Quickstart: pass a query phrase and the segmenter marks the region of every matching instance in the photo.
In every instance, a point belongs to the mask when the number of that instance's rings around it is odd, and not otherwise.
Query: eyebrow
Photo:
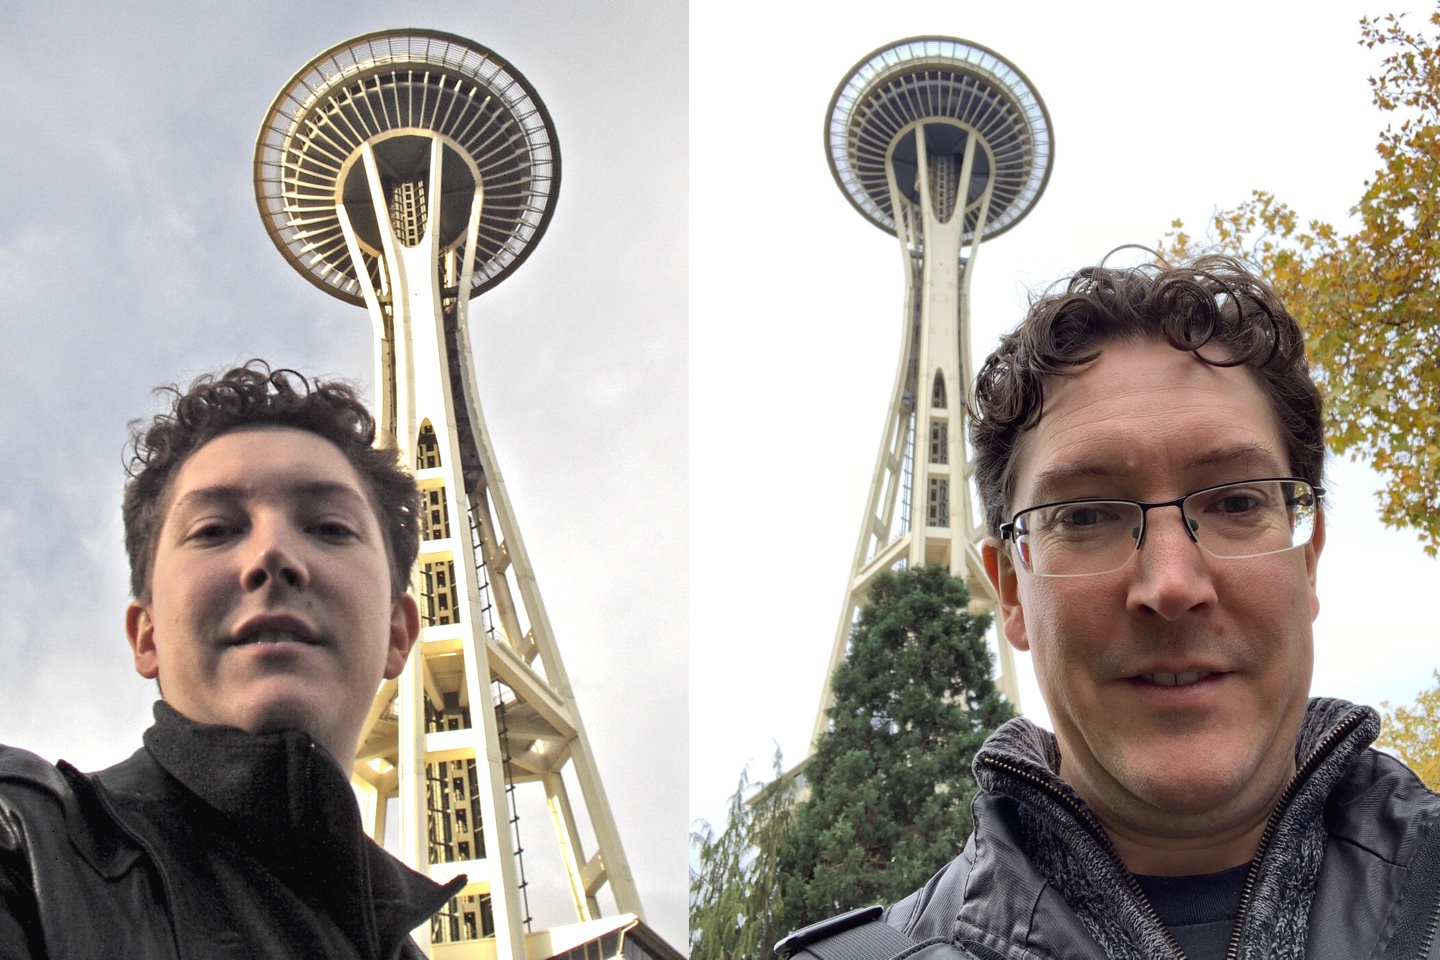
[[[232,485],[217,485],[191,490],[174,502],[168,512],[169,516],[178,515],[181,511],[198,509],[211,504],[230,504],[242,502],[253,497],[253,489]],[[350,485],[338,482],[317,480],[299,483],[285,488],[286,494],[307,499],[339,499],[352,501],[354,506],[369,508],[369,501]]]
[[[1190,468],[1232,464],[1240,462],[1249,463],[1277,474],[1285,472],[1280,462],[1269,448],[1259,444],[1239,444],[1201,453],[1190,461]]]
[[[1032,493],[1037,503],[1044,503],[1056,497],[1056,490],[1083,479],[1122,479],[1129,476],[1129,472],[1108,461],[1082,461],[1049,468],[1036,476]],[[1186,470],[1238,464],[1249,464],[1267,474],[1277,476],[1284,472],[1279,461],[1270,449],[1260,444],[1243,443],[1203,451],[1190,458],[1183,465]]]
[[[1038,505],[1056,499],[1059,495],[1058,491],[1077,480],[1090,479],[1117,479],[1127,476],[1127,472],[1110,465],[1098,462],[1078,462],[1049,468],[1036,476],[1031,496]]]

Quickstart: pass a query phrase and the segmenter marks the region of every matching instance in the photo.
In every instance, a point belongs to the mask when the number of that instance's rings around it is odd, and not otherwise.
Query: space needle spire
[[[907,39],[884,46],[861,59],[838,86],[828,108],[825,135],[830,168],[838,186],[861,215],[899,241],[904,284],[899,362],[817,715],[815,737],[828,728],[831,675],[845,656],[852,627],[876,574],[900,565],[940,564],[968,582],[974,610],[993,609],[996,602],[977,547],[985,535],[971,484],[972,468],[966,436],[966,406],[973,379],[970,345],[969,293],[980,243],[1013,228],[1037,202],[1049,177],[1053,146],[1050,119],[1039,95],[1019,69],[989,49],[957,38],[932,36]],[[1013,658],[1007,643],[999,641],[1000,689],[1018,705]]]
[[[379,429],[394,438],[422,488],[422,540],[413,588],[421,609],[422,633],[403,675],[378,689],[352,769],[368,832],[382,844],[392,802],[398,806],[398,851],[406,864],[441,881],[464,872],[469,884],[417,937],[434,957],[546,958],[624,933],[642,916],[638,895],[486,425],[473,370],[467,319],[469,300],[507,278],[533,251],[552,218],[560,179],[560,153],[551,117],[527,79],[494,52],[458,36],[423,29],[370,33],[330,48],[302,67],[277,95],[262,124],[253,163],[256,195],[264,225],[282,254],[305,278],[333,297],[367,308],[373,327]],[[537,931],[530,913],[527,876],[552,865],[563,871],[574,921]],[[535,849],[548,835],[552,849],[545,860],[523,857],[517,794],[542,793],[550,824],[526,824],[525,842]],[[608,888],[609,916],[599,895]]]

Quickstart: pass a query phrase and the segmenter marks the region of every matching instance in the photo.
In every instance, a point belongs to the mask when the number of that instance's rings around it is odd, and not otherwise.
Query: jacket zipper
[[[1226,953],[1226,960],[1237,960],[1238,956],[1240,935],[1256,884],[1259,866],[1272,840],[1280,818],[1293,800],[1295,794],[1303,783],[1307,781],[1319,764],[1348,733],[1363,720],[1363,714],[1356,712],[1347,717],[1324,738],[1311,752],[1290,780],[1268,819],[1246,877],[1239,908]]]
[[[1024,780],[1043,790],[1072,812],[1106,851],[1120,870],[1130,891],[1143,908],[1147,917],[1161,933],[1178,960],[1187,960],[1186,954],[1163,923],[1131,872],[1124,865],[1103,827],[1087,808],[1077,805],[1068,797],[1054,789],[1048,782],[1006,762],[989,756],[980,758],[982,763]]]
[[[1227,960],[1237,960],[1240,934],[1252,898],[1260,864],[1274,834],[1280,816],[1294,798],[1296,792],[1339,741],[1364,719],[1362,714],[1355,713],[1345,719],[1320,742],[1301,765],[1287,785],[1267,822],[1247,875],[1226,955]],[[1103,827],[1089,810],[1053,788],[1047,781],[1009,763],[990,756],[981,757],[981,763],[1021,779],[1039,788],[1061,803],[1081,822],[1120,868],[1129,889],[1143,908],[1147,918],[1153,922],[1179,960],[1187,960],[1185,953],[1161,920],[1131,872],[1123,863]],[[1440,923],[1440,901],[1438,901],[1424,942],[1427,950]],[[1416,960],[1424,960],[1424,950]]]
[[[1415,960],[1425,960],[1428,956],[1438,928],[1440,928],[1440,895],[1437,895],[1422,941],[1419,952],[1415,955]]]

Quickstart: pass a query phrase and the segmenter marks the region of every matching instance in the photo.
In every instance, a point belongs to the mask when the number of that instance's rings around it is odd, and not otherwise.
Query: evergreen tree
[[[775,779],[768,783],[753,784],[743,770],[736,793],[731,797],[726,826],[718,835],[710,824],[702,820],[690,835],[697,866],[691,871],[689,913],[691,960],[774,960],[773,944],[787,932],[782,926],[778,855],[791,827],[794,802],[795,780],[782,776],[782,760],[778,747],[773,762]]]
[[[983,638],[992,618],[969,614],[966,584],[938,566],[877,576],[852,634],[845,662],[834,672],[830,730],[819,738],[805,772],[811,796],[796,808],[794,824],[779,863],[783,884],[783,925],[790,930],[856,907],[895,901],[915,890],[961,850],[971,827],[970,802],[977,788],[971,770],[974,754],[989,734],[1015,712],[994,686],[990,652]]]

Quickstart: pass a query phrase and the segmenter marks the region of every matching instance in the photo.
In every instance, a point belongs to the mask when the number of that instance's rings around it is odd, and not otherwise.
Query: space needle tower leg
[[[1049,171],[1050,133],[1043,105],[1021,73],[993,52],[954,38],[921,37],[882,47],[860,62],[832,97],[827,136],[832,172],[854,206],[870,220],[898,238],[905,280],[899,363],[817,714],[814,737],[829,728],[830,677],[845,657],[852,628],[876,575],[899,566],[941,565],[970,586],[972,612],[992,611],[997,603],[978,549],[987,533],[972,484],[973,469],[966,438],[967,398],[973,378],[970,356],[968,294],[980,241],[1017,223],[1042,190]],[[1012,649],[997,637],[1000,691],[1019,705]]]
[[[427,767],[455,759],[474,762],[487,773],[477,777],[473,800],[481,815],[468,832],[481,834],[471,852],[509,850],[505,762],[494,710],[468,708],[491,703],[482,619],[436,603],[436,580],[443,582],[446,597],[472,598],[480,595],[473,541],[447,522],[426,525],[417,592],[423,602],[421,639],[399,680],[395,707],[399,728],[398,794],[401,850],[408,863],[428,863],[431,839],[430,808],[437,804]],[[431,136],[428,178],[384,185],[374,144],[364,142],[359,153],[372,214],[379,231],[390,307],[387,313],[367,273],[361,279],[367,302],[379,309],[374,328],[394,330],[393,357],[384,391],[394,397],[392,415],[381,421],[381,430],[399,439],[404,457],[415,466],[430,503],[438,503],[441,518],[459,518],[466,514],[454,391],[451,384],[440,281],[439,214],[425,200],[443,195],[443,142]],[[463,870],[471,880],[461,896],[487,898],[498,957],[524,958],[524,910],[515,900],[519,882],[513,856],[467,857]],[[463,659],[464,686],[457,690],[452,711],[435,679],[436,661],[454,655],[457,645]],[[433,725],[426,717],[430,713],[469,718],[463,736],[432,745]],[[473,250],[484,190],[476,181],[463,247]],[[364,256],[347,209],[341,222],[353,259]]]
[[[398,849],[404,862],[442,883],[464,873],[465,887],[415,938],[432,957],[537,960],[631,928],[644,914],[482,413],[468,334],[468,302],[523,261],[549,222],[559,178],[559,154],[547,111],[522,76],[492,52],[453,35],[422,31],[368,34],[326,52],[298,72],[270,108],[256,148],[256,191],[263,218],[276,244],[302,275],[332,295],[368,307],[376,344],[377,422],[413,470],[421,493],[421,545],[412,589],[421,609],[421,636],[401,677],[381,685],[363,730],[351,780],[361,792],[364,823],[377,842],[384,842],[391,801],[398,805]],[[570,893],[571,920],[536,930],[528,889],[530,876],[559,865],[555,886]],[[548,810],[548,829],[525,834],[531,846],[550,833],[557,855],[526,862],[518,796],[527,791]],[[580,813],[595,840],[587,853]],[[579,787],[576,805],[566,779]]]

